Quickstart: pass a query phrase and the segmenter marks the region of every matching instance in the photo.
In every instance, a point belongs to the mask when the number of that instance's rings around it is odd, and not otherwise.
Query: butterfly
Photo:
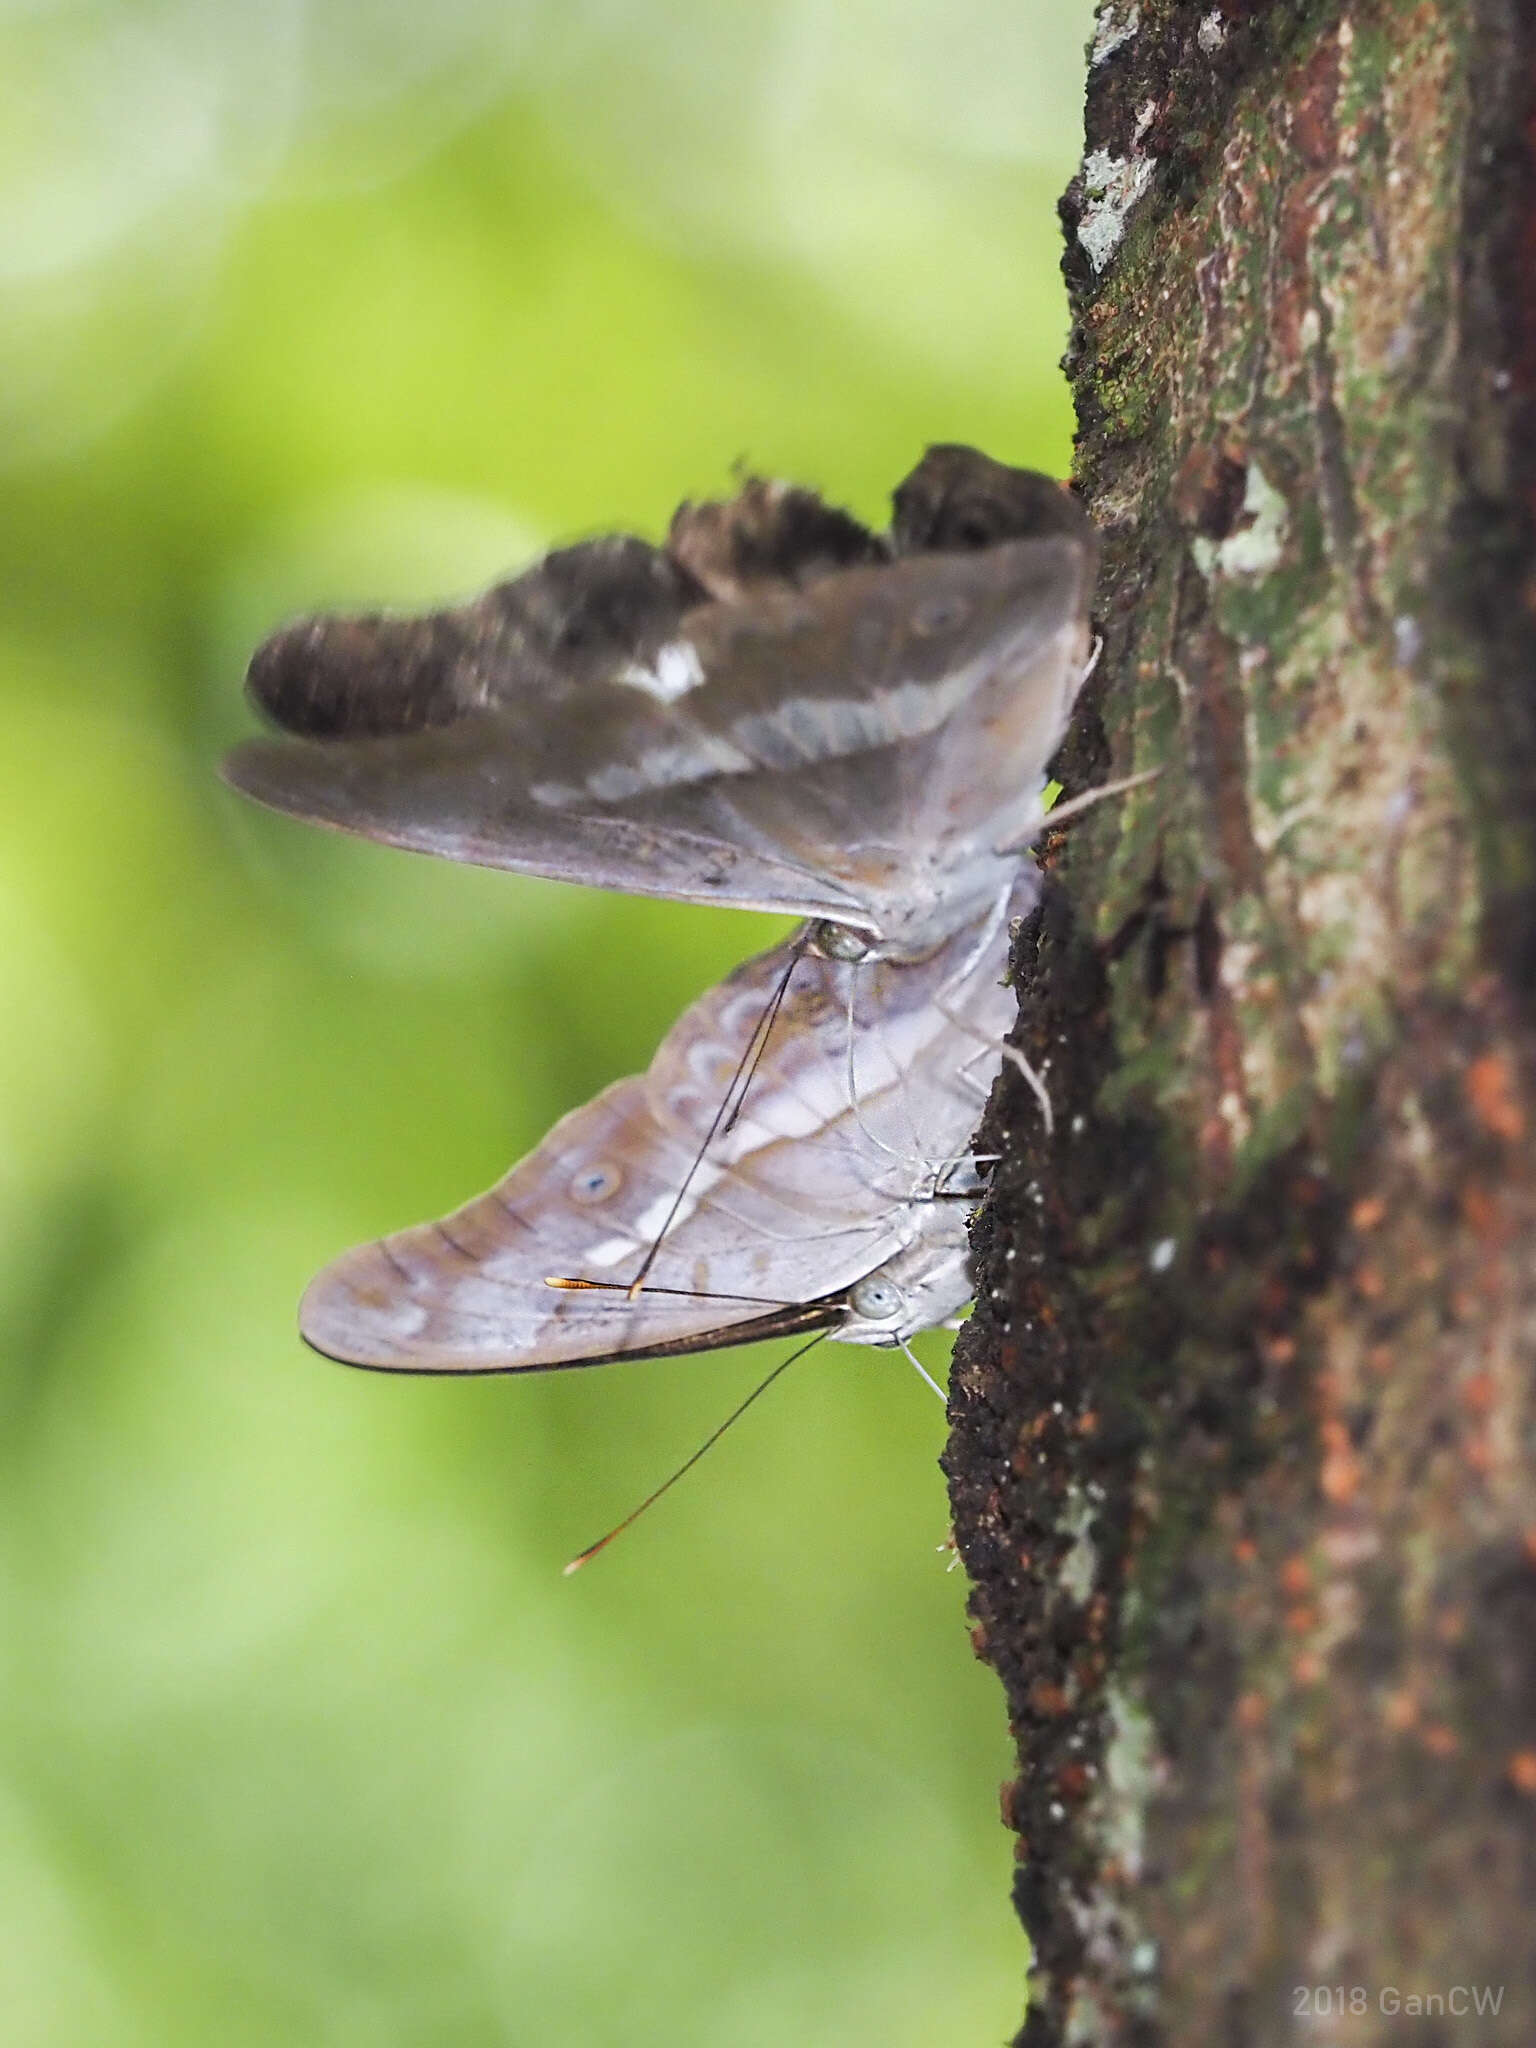
[[[347,1251],[313,1281],[301,1304],[300,1329],[310,1346],[339,1361],[388,1370],[455,1373],[543,1370],[699,1350],[817,1329],[844,1341],[891,1346],[953,1317],[970,1298],[965,1214],[980,1190],[970,1141],[983,1091],[971,1068],[1012,1021],[1013,995],[1001,982],[1001,920],[991,912],[917,961],[852,960],[819,951],[807,931],[749,961],[683,1012],[645,1074],[619,1081],[565,1118],[493,1188],[450,1215]],[[783,993],[735,1117],[720,1119],[746,1044]],[[1027,909],[1035,891],[1028,871],[1017,882],[1014,906]],[[644,1263],[647,1275],[638,1293],[627,1283]]]
[[[916,958],[1007,898],[1022,849],[1040,829],[1045,774],[1087,667],[1096,540],[1078,504],[1052,480],[957,446],[936,446],[894,493],[891,534],[879,537],[808,490],[750,478],[732,502],[680,506],[663,547],[616,535],[565,548],[464,606],[417,618],[316,616],[283,629],[257,650],[247,680],[254,703],[285,735],[238,746],[223,768],[233,786],[274,809],[405,848],[619,890],[818,918],[850,935],[848,948]]]

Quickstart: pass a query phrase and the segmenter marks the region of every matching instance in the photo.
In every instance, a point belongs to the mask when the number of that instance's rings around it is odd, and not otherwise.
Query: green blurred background
[[[1017,2018],[1024,1962],[994,1790],[1008,1759],[1000,1691],[971,1657],[945,1542],[941,1410],[898,1356],[824,1346],[624,1544],[569,1583],[558,1565],[644,1493],[762,1371],[751,1351],[543,1379],[425,1384],[350,1373],[303,1352],[292,1331],[301,1284],[338,1248],[463,1200],[608,1079],[642,1065],[684,1002],[778,929],[762,920],[602,897],[349,844],[245,809],[214,779],[254,640],[305,607],[459,596],[557,541],[618,525],[657,535],[677,498],[728,490],[735,459],[820,486],[870,519],[928,440],[959,439],[1062,473],[1070,448],[1054,201],[1076,157],[1087,0],[493,0],[21,3],[0,10],[0,959],[0,1325],[5,1463],[0,1534],[0,2034],[8,2048],[235,2043],[961,2043],[999,2039]]]

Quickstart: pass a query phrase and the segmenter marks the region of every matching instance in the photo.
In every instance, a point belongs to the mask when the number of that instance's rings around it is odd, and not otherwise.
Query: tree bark
[[[1525,0],[1110,0],[1091,51],[1084,168],[1065,198],[1080,488],[1105,537],[1101,663],[1060,769],[1069,790],[1152,765],[1161,777],[1056,835],[1044,907],[1015,943],[1021,1045],[1050,1083],[1054,1132],[1011,1074],[994,1093],[989,1144],[1002,1155],[976,1234],[979,1308],[958,1345],[947,1465],[981,1653],[1003,1678],[1020,1761],[1003,1808],[1020,1841],[1016,1900],[1035,1955],[1024,2043],[1511,2042],[1536,2040],[1536,1166],[1531,1153],[1536,952],[1536,10]]]

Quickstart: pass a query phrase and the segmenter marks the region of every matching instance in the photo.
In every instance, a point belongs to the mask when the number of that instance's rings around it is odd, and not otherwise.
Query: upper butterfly
[[[807,489],[750,479],[731,503],[680,506],[663,547],[616,535],[561,550],[467,605],[417,618],[316,616],[278,632],[253,657],[247,685],[258,707],[291,738],[244,743],[223,769],[233,786],[277,810],[407,848],[629,892],[817,917],[851,928],[891,957],[919,954],[1006,898],[1020,852],[1041,826],[1045,773],[1086,670],[1096,540],[1077,502],[1054,481],[957,446],[934,446],[894,493],[891,535],[878,537]]]

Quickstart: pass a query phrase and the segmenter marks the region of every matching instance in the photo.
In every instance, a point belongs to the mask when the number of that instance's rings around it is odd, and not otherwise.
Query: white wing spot
[[[609,1238],[590,1248],[582,1257],[582,1264],[599,1268],[609,1268],[639,1251],[640,1247],[635,1239],[626,1236]]]
[[[634,795],[704,780],[711,776],[741,774],[755,766],[750,757],[716,734],[700,733],[687,741],[644,749],[636,763],[614,762],[586,777],[587,789],[602,802],[618,802]]]
[[[652,668],[633,662],[620,672],[618,681],[630,687],[640,689],[662,703],[671,703],[704,683],[705,673],[696,648],[687,640],[665,643],[658,651]]]

